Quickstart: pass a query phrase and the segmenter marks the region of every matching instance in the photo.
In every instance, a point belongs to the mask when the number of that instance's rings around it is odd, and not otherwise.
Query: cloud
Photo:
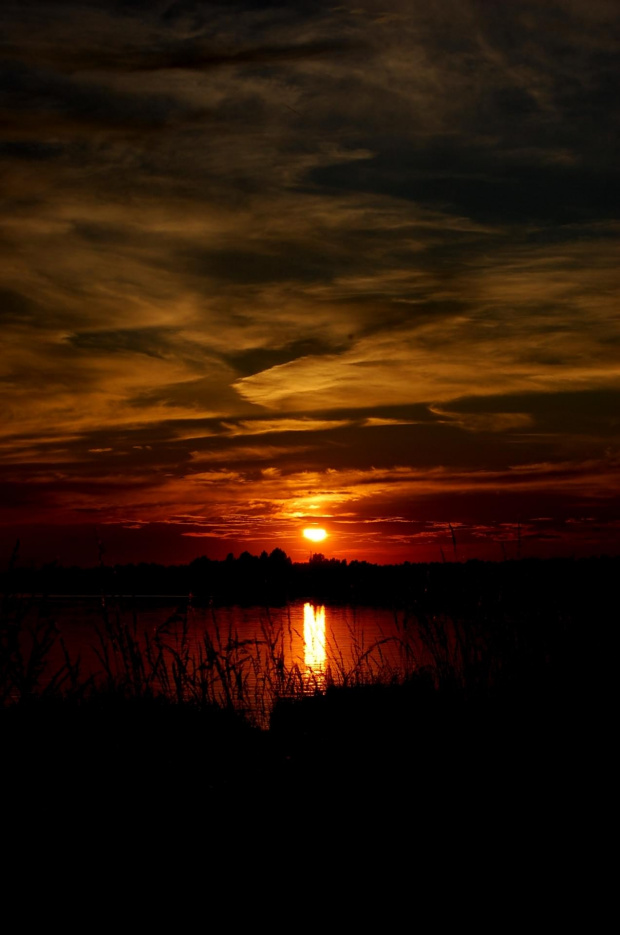
[[[527,344],[511,333],[510,325],[501,333],[484,331],[484,323],[457,320],[398,333],[394,332],[358,341],[354,349],[336,357],[304,358],[237,381],[234,386],[242,396],[254,404],[285,410],[304,411],[352,406],[357,399],[360,407],[441,401],[467,394],[486,395],[568,390],[600,386],[616,390],[620,385],[620,369],[609,350],[603,359],[597,359],[599,342],[577,331],[549,334],[548,341],[553,357],[541,366],[540,352],[533,354]]]
[[[474,413],[461,414],[453,412],[443,411],[437,408],[433,408],[434,412],[446,419],[455,422],[467,431],[478,433],[483,432],[502,432],[534,426],[534,418],[528,413],[518,413],[514,412],[508,413]]]
[[[192,461],[199,463],[208,462],[230,462],[243,461],[251,463],[258,461],[281,459],[289,459],[293,456],[311,451],[312,446],[288,446],[265,445],[263,446],[243,446],[232,448],[212,450],[195,451],[191,452]]]
[[[280,418],[271,420],[255,419],[251,421],[242,421],[238,423],[223,423],[230,436],[298,432],[312,432],[338,429],[351,423],[347,420],[325,419],[315,419],[303,417],[301,418]]]
[[[609,453],[619,449],[618,194],[617,4],[559,0],[493,5],[451,0],[437,4],[368,0],[362,8],[319,3],[87,3],[65,0],[55,4],[5,2],[3,14],[0,162],[0,316],[2,328],[0,464],[22,516],[103,514],[116,523],[168,522],[174,515],[220,516],[210,528],[222,530],[235,511],[238,535],[255,535],[239,496],[274,525],[274,511],[364,511],[363,520],[405,516],[413,495],[438,508],[440,494],[491,512],[493,486],[534,505],[541,516],[544,489],[579,501],[617,489]]]

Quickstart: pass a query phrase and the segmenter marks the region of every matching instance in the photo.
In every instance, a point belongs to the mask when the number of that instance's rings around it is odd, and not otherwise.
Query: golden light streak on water
[[[326,639],[325,606],[316,606],[310,603],[304,603],[304,661],[307,675],[312,683],[309,688],[322,688],[325,680],[326,662]]]

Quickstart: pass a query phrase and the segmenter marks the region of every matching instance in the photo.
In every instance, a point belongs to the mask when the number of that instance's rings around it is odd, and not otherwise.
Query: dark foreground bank
[[[223,900],[237,912],[269,917],[317,889],[321,902],[331,892],[344,919],[415,911],[431,922],[437,916],[506,918],[572,915],[576,898],[591,919],[591,889],[604,884],[601,840],[609,834],[615,790],[611,789],[614,716],[593,685],[560,675],[476,695],[448,685],[438,688],[425,674],[394,686],[372,685],[331,689],[315,697],[277,702],[269,730],[258,730],[230,711],[193,709],[166,701],[94,699],[83,705],[53,704],[1,711],[4,849],[19,880],[42,879],[53,891],[41,905],[41,883],[36,888],[45,919],[62,895],[61,916],[81,898],[87,918],[112,899],[115,919],[125,914],[127,902],[142,917],[145,900],[157,916],[163,901],[173,900],[173,923],[189,899],[190,913],[207,914]]]
[[[103,811],[134,822],[150,813],[168,822],[182,809],[188,821],[200,820],[209,813],[213,822],[238,809],[275,807],[278,814],[340,801],[344,809],[379,801],[388,812],[398,803],[408,813],[413,809],[422,823],[431,819],[437,808],[456,811],[495,808],[554,810],[584,771],[595,770],[609,741],[606,702],[582,681],[578,687],[564,675],[476,695],[451,686],[436,687],[424,673],[396,686],[372,685],[331,689],[314,697],[281,700],[275,705],[269,730],[258,730],[234,712],[180,705],[163,699],[124,699],[100,696],[81,703],[60,700],[13,707],[0,711],[3,765],[3,801],[21,804],[31,814]]]
[[[151,693],[151,683],[133,677],[98,690],[81,685],[71,666],[57,692],[37,692],[37,666],[47,651],[45,620],[37,653],[24,656],[17,638],[15,604],[5,604],[1,682],[6,694],[0,709],[1,793],[10,852],[53,853],[68,845],[73,853],[111,850],[115,861],[140,859],[215,860],[236,847],[239,859],[262,859],[263,841],[276,841],[280,856],[350,847],[351,839],[365,841],[375,863],[384,848],[404,847],[435,860],[458,847],[473,861],[479,845],[489,854],[511,851],[513,860],[543,860],[543,854],[572,853],[608,822],[608,789],[615,734],[616,686],[612,648],[615,625],[615,583],[602,564],[582,578],[550,574],[537,602],[509,589],[465,587],[441,596],[442,613],[434,615],[428,592],[419,592],[410,606],[412,619],[441,644],[447,603],[461,610],[451,631],[462,643],[457,667],[445,666],[445,656],[438,652],[437,666],[414,671],[397,683],[332,685],[317,695],[279,697],[266,730],[253,726],[241,713],[210,704],[185,703]]]

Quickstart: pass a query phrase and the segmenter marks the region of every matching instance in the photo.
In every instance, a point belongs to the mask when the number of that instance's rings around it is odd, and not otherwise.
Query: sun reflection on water
[[[322,687],[325,679],[326,667],[326,640],[325,607],[314,605],[310,603],[304,603],[304,660],[307,676],[313,680],[315,687]]]

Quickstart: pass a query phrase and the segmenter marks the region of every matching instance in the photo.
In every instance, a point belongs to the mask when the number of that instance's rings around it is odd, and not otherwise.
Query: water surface
[[[120,679],[149,680],[153,689],[175,694],[182,675],[186,680],[185,690],[256,712],[258,719],[267,717],[275,697],[325,690],[328,684],[352,684],[369,680],[398,678],[424,663],[425,649],[405,615],[377,607],[330,606],[300,601],[276,608],[228,606],[214,607],[193,607],[186,597],[152,596],[105,599],[75,595],[50,598],[47,606],[71,659],[79,661],[80,678],[92,677],[101,683],[112,676]],[[54,664],[62,664],[61,647],[54,647]]]

